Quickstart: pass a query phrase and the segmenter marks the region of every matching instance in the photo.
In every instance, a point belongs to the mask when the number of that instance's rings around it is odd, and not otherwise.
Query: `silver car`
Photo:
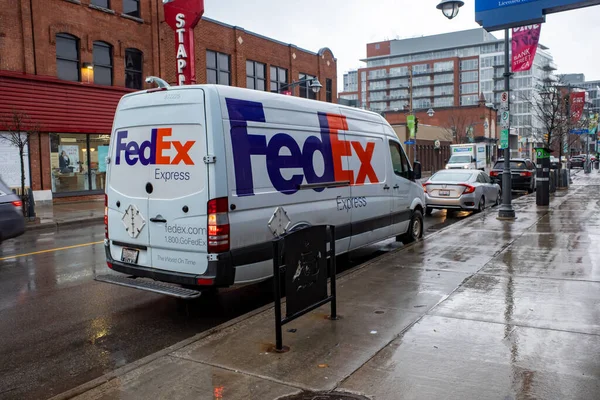
[[[433,209],[462,210],[471,210],[479,212],[483,211],[487,206],[498,205],[501,203],[501,189],[499,185],[493,182],[489,176],[483,171],[463,170],[442,170],[433,175],[427,182],[423,184],[426,197],[426,214],[430,215]]]
[[[13,194],[6,184],[0,180],[0,243],[4,240],[16,237],[24,233],[25,229],[25,222],[22,211],[22,203],[20,199],[17,195]]]

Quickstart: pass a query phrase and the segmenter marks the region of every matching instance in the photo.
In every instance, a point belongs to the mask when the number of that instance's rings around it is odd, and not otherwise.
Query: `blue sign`
[[[569,131],[571,132],[569,133],[579,135],[584,134],[588,134],[589,132],[589,130],[587,129],[573,129]]]
[[[98,172],[106,172],[106,157],[108,156],[109,152],[109,146],[107,145],[101,145],[97,147],[98,157]]]
[[[519,27],[532,24],[545,22],[545,15],[547,14],[581,8],[600,4],[600,0],[475,0],[475,21],[488,31],[493,31],[508,28]]]
[[[405,141],[404,144],[407,145],[414,145],[415,143],[415,141],[413,140],[407,140],[409,141]]]

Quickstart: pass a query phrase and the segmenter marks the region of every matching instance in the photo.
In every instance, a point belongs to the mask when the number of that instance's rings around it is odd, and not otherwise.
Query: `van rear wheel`
[[[405,234],[397,237],[397,241],[401,241],[405,245],[416,241],[423,237],[423,218],[421,210],[415,210],[412,215],[409,225],[409,229]]]

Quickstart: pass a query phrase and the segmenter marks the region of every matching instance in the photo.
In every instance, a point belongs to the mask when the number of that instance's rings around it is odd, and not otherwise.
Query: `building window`
[[[106,175],[106,158],[109,153],[110,136],[95,134],[73,134],[51,133],[50,140],[52,183],[52,192],[57,193],[66,193],[96,191],[101,192],[105,189]]]
[[[438,62],[434,64],[434,72],[440,72],[453,71],[454,69],[454,62],[452,61],[448,61],[446,62]]]
[[[262,91],[266,91],[266,65],[258,62],[248,60],[246,63],[246,72],[247,88]]]
[[[108,0],[91,0],[91,2],[90,4],[107,9],[110,9],[110,1]]]
[[[140,7],[140,0],[123,0],[123,14],[133,17],[137,18],[141,18]]]
[[[328,79],[327,77],[326,82],[326,102],[332,102],[332,79]]]
[[[112,86],[113,61],[112,56],[112,46],[106,42],[95,41],[93,44],[93,53],[94,75],[94,82],[95,84]]]
[[[227,54],[220,53],[208,50],[207,51],[207,83],[212,84],[231,85],[230,74],[230,56]]]
[[[460,97],[461,106],[464,106],[477,105],[479,100],[479,96],[476,94],[472,95],[465,95]]]
[[[460,93],[463,94],[478,93],[478,83],[462,83],[460,87]]]
[[[270,68],[270,91],[272,92],[279,93],[282,86],[288,85],[288,70],[283,68],[272,66]]]
[[[56,51],[57,71],[57,75],[59,79],[71,81],[80,81],[79,54],[79,40],[77,37],[64,33],[58,33],[56,36]]]
[[[143,61],[143,53],[139,50],[133,48],[129,48],[125,50],[125,84],[127,88],[136,89],[142,89]]]
[[[478,71],[471,71],[467,72],[461,72],[460,76],[461,82],[474,82],[478,81],[479,76]]]
[[[303,81],[300,85],[300,97],[305,98],[316,100],[317,96],[315,92],[309,87],[310,85],[310,80],[316,78],[315,76],[307,75],[309,74],[300,73],[299,76],[299,81]]]
[[[460,63],[460,67],[461,71],[466,70],[474,70],[478,69],[478,59],[471,59],[469,60],[462,60]]]

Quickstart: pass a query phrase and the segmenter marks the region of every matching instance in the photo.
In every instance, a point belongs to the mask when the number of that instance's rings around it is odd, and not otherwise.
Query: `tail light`
[[[21,201],[14,201],[13,200],[12,205],[18,208],[22,208],[23,204],[23,202]]]
[[[427,187],[429,184],[430,183],[426,183],[422,185],[423,187],[424,192],[427,193]]]
[[[208,202],[208,253],[220,253],[229,251],[230,247],[230,228],[228,216],[228,197],[213,199]]]
[[[532,175],[532,173],[528,171],[524,171],[526,172],[521,172],[520,175],[522,177],[531,177]]]
[[[105,205],[104,216],[105,234],[105,238],[107,239],[109,238],[108,223],[108,201],[106,193],[105,195]]]
[[[499,176],[499,172],[497,171],[490,171],[490,175],[491,177],[495,177]]]
[[[460,185],[465,187],[465,191],[464,189],[463,194],[469,194],[475,192],[476,188],[474,186],[468,185]]]

